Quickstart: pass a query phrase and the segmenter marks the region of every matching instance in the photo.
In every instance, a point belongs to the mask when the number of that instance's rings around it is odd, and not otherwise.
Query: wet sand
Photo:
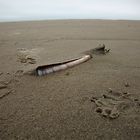
[[[137,140],[140,136],[140,61],[140,21],[124,21],[90,20],[69,20],[57,21],[36,21],[24,22],[0,23],[0,140],[10,139],[76,139],[74,140],[97,139],[101,140],[104,139],[124,140],[122,139],[133,140],[131,139]],[[26,72],[35,68],[39,65],[49,64],[64,61],[82,56],[85,51],[96,47],[100,44],[105,44],[106,48],[111,49],[109,53],[105,55],[94,55],[92,59],[82,64],[67,70],[41,77],[25,74]]]

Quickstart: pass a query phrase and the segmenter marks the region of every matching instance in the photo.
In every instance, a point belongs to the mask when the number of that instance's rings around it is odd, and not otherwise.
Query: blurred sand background
[[[140,138],[140,21],[87,20],[65,20],[59,21],[38,21],[22,22],[0,23],[0,140],[9,139],[63,139],[73,139],[77,140],[94,139],[130,140],[134,139],[136,140]],[[55,63],[75,58],[82,56],[84,51],[94,48],[103,43],[107,46],[105,47],[112,50],[106,55],[95,55],[91,60],[76,67],[60,72],[41,77],[25,75],[24,72],[35,68],[39,65]],[[93,97],[97,97],[97,100],[102,99],[101,106],[102,110],[106,107],[106,103],[110,102],[118,105],[117,111],[120,115],[114,119],[107,117],[96,111],[98,106],[95,102],[91,102]],[[112,90],[121,94],[113,95],[113,98],[107,100],[103,98],[103,94],[113,94]],[[108,105],[112,108],[115,105]]]

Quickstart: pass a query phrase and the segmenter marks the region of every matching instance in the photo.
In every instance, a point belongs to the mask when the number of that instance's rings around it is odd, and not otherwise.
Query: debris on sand
[[[93,56],[95,53],[96,55],[103,54],[104,55],[110,52],[110,49],[106,49],[105,46],[105,44],[99,44],[99,46],[97,48],[91,49],[85,52],[85,54],[89,54]]]
[[[85,62],[91,59],[92,59],[94,53],[95,54],[105,54],[109,52],[109,50],[105,49],[105,45],[104,44],[102,45],[98,45],[100,46],[96,48],[88,51],[84,52],[84,56],[83,56],[79,58],[75,59],[60,63],[58,63],[47,65],[38,66],[34,71],[33,73],[34,73],[39,76],[48,75],[48,74],[60,71],[65,70],[67,69],[75,66]]]

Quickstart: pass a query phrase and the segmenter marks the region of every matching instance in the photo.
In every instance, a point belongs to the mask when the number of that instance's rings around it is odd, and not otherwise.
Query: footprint
[[[110,91],[106,94],[104,94],[100,97],[92,97],[91,101],[95,103],[97,108],[96,109],[95,111],[101,115],[102,116],[107,118],[114,119],[118,118],[123,111],[130,109],[130,108],[135,106],[134,101],[127,95],[129,94],[124,94],[123,92],[111,91],[110,93]],[[136,100],[135,102],[137,102]]]
[[[7,77],[7,76],[5,73],[4,76],[1,80],[0,83],[0,99],[2,99],[10,94],[15,92],[15,90],[13,88],[12,84],[14,84],[14,80],[13,77],[9,76],[11,77]]]
[[[26,49],[22,49],[18,50],[18,55],[17,53],[18,59],[21,63],[30,64],[36,64],[37,54],[37,50],[35,49],[28,50]]]
[[[119,113],[117,109],[115,108],[111,109],[113,108],[103,107],[97,107],[95,111],[104,117],[112,119],[114,119],[119,117]]]
[[[8,85],[6,82],[2,81],[0,83],[0,99],[4,98],[6,96],[11,93],[11,90],[9,90]]]

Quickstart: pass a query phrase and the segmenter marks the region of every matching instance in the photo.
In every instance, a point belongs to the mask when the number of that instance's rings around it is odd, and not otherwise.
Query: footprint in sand
[[[6,97],[11,94],[15,93],[16,89],[15,91],[16,86],[15,88],[15,83],[19,82],[19,77],[17,77],[17,74],[9,73],[9,71],[7,75],[7,73],[2,73],[2,76],[0,78],[0,100]]]
[[[0,81],[0,99],[1,99],[10,94],[12,91],[13,90],[9,89],[8,85],[9,83],[8,82]]]
[[[136,101],[131,98],[130,99],[130,94],[126,92],[120,92],[109,90],[110,91],[106,94],[104,94],[100,97],[92,97],[91,101],[95,103],[96,105],[96,109],[95,111],[100,114],[100,115],[105,117],[107,118],[114,119],[119,117],[121,113],[125,111],[126,110],[130,109],[130,108],[135,106],[136,105],[135,103]]]
[[[18,55],[18,59],[21,63],[30,64],[36,64],[36,62],[38,55],[37,56],[38,52],[38,49],[27,49],[21,48],[23,49],[19,49],[18,52],[17,57]]]

